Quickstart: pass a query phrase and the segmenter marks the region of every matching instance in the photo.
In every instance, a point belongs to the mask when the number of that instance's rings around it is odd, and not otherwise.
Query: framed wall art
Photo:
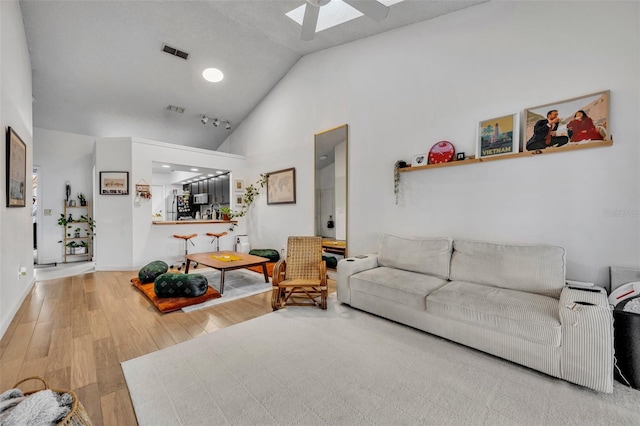
[[[489,157],[517,153],[519,150],[519,125],[518,114],[513,114],[482,121],[479,123],[476,147],[476,154],[477,158]]]
[[[524,113],[524,124],[523,150],[530,151],[542,150],[552,147],[561,147],[567,145],[587,144],[595,142],[611,141],[609,114],[609,90],[588,95],[526,109]]]
[[[415,167],[427,165],[428,162],[427,153],[422,153],[424,154],[417,154],[412,157],[411,167]]]
[[[239,179],[235,179],[237,180],[234,180],[234,190],[237,191],[244,191],[245,189],[245,184],[244,180]]]
[[[245,204],[244,199],[244,192],[240,193],[240,192],[236,193],[235,194],[235,202],[234,204],[236,208],[240,208],[244,207]]]
[[[295,168],[290,168],[273,172],[267,173],[267,205],[278,204],[296,204],[296,187]]]
[[[14,130],[8,126],[6,137],[6,183],[7,207],[25,207],[26,203],[26,157],[27,159],[26,145]]]
[[[100,173],[100,195],[129,195],[129,172],[119,171],[105,171]]]

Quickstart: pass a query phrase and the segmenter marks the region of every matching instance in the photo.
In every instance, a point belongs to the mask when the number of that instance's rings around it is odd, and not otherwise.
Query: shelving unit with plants
[[[80,261],[84,260],[89,261],[92,259],[92,241],[94,233],[95,223],[90,214],[90,205],[84,198],[80,198],[82,205],[69,206],[67,202],[63,202],[64,205],[63,212],[58,220],[58,225],[63,226],[63,239],[59,242],[63,244],[63,260],[65,264],[71,261]]]

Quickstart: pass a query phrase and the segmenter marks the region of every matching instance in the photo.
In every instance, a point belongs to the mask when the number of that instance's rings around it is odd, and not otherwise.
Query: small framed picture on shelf
[[[519,126],[518,113],[504,116],[482,121],[479,123],[478,130],[476,154],[477,158],[483,158],[518,153],[519,143]]]
[[[456,160],[459,161],[465,160],[465,154],[464,152],[460,152],[456,154]]]
[[[413,156],[411,164],[411,167],[415,167],[427,165],[428,161],[427,153],[422,153],[424,154],[417,154]]]

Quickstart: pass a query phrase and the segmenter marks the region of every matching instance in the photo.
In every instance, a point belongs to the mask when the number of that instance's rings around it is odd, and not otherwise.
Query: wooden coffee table
[[[267,271],[266,264],[270,259],[262,257],[230,251],[221,251],[219,252],[209,252],[205,253],[189,254],[186,261],[185,273],[189,273],[190,262],[196,262],[203,265],[208,266],[221,271],[220,283],[220,287],[219,291],[221,295],[223,294],[225,273],[227,271],[245,268],[250,266],[261,265],[265,279],[265,282],[269,283],[269,277]],[[211,256],[234,256],[240,258],[240,260],[235,260],[225,261],[217,259]]]

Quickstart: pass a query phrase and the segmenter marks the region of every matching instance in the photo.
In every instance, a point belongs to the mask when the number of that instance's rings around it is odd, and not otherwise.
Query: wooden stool
[[[179,239],[183,239],[184,241],[184,257],[183,261],[181,265],[177,267],[177,270],[181,270],[182,267],[186,265],[186,258],[188,254],[188,247],[187,242],[191,243],[194,247],[196,245],[190,240],[193,238],[197,237],[198,234],[184,235],[180,235],[174,234],[173,237]],[[195,262],[193,268],[197,268],[198,264],[199,263]],[[174,264],[169,267],[174,268]]]
[[[227,232],[224,232],[220,233],[206,233],[207,236],[213,237],[212,241],[210,242],[213,244],[215,240],[216,246],[216,252],[220,251],[219,248],[219,238],[228,234]]]

